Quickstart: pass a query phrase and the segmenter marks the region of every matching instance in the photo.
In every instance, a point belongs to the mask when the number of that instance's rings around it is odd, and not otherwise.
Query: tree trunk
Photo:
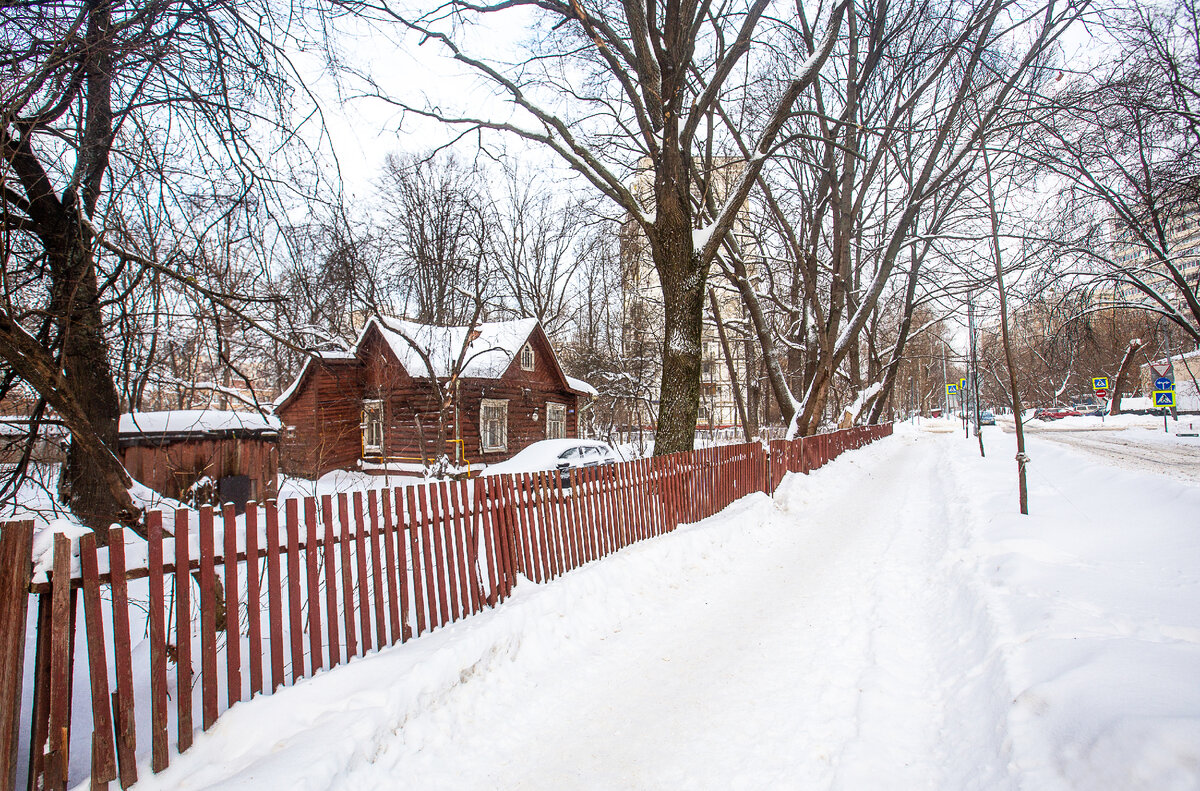
[[[693,450],[700,394],[702,325],[704,301],[704,278],[685,271],[664,276],[660,267],[660,276],[664,285],[664,332],[658,422],[655,444],[655,456]],[[694,256],[689,256],[689,261],[694,261]]]
[[[912,251],[912,263],[908,277],[906,287],[904,310],[896,341],[891,358],[885,370],[883,384],[878,397],[870,412],[868,423],[873,425],[879,422],[885,402],[892,393],[900,362],[903,356],[911,327],[912,314],[915,306],[915,289],[921,257],[918,256],[914,247]]]
[[[62,367],[77,405],[89,417],[96,439],[115,454],[117,447],[120,405],[109,361],[108,346],[104,336],[95,270],[90,257],[82,248],[82,240],[78,240],[67,254],[64,277],[57,282],[51,310],[60,320],[60,332],[63,338]],[[83,524],[97,531],[98,537],[107,535],[104,529],[114,522],[133,525],[137,520],[127,491],[130,480],[114,455],[109,454],[110,462],[98,460],[84,446],[78,434],[73,431],[66,464],[60,477],[60,498]]]
[[[1110,417],[1121,414],[1120,408],[1121,390],[1124,385],[1130,366],[1135,355],[1143,346],[1139,338],[1130,341],[1119,367],[1118,372],[1111,393],[1110,407],[1108,413]]]

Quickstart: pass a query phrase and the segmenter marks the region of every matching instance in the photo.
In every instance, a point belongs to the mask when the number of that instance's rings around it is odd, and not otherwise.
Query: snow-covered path
[[[938,659],[961,635],[945,617],[944,584],[930,585],[944,555],[948,514],[937,463],[916,453],[910,441],[893,445],[876,463],[908,470],[906,477],[886,476],[870,498],[862,498],[827,475],[831,490],[814,499],[797,487],[780,497],[784,507],[769,516],[774,524],[714,567],[704,562],[683,578],[661,577],[642,609],[603,631],[580,635],[547,666],[525,669],[518,663],[492,675],[482,701],[476,689],[455,689],[420,728],[408,723],[372,762],[345,777],[340,788],[385,788],[400,776],[424,788],[707,788],[719,776],[723,787],[904,788],[947,787],[937,755],[946,704]],[[744,505],[747,517],[761,519],[763,508]]]
[[[230,711],[166,772],[138,788],[547,789],[986,789],[1199,788],[1200,778],[1200,532],[1180,522],[1200,511],[1200,487],[1088,464],[1036,439],[1031,479],[1035,517],[1013,515],[1011,436],[989,432],[987,459],[979,459],[974,439],[909,431],[845,456],[810,476],[790,476],[775,498],[749,497],[709,520],[632,547],[543,586],[522,582],[507,605]],[[1151,520],[1131,535],[1130,515]]]

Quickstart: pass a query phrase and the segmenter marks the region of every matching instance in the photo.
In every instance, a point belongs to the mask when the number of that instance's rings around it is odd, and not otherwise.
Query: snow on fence
[[[125,531],[114,527],[104,548],[89,533],[78,540],[78,567],[70,538],[56,533],[48,580],[33,579],[31,522],[0,525],[0,780],[0,790],[16,787],[20,736],[27,738],[27,788],[58,789],[89,776],[94,789],[137,782],[140,758],[156,773],[192,744],[197,724],[206,731],[227,708],[379,648],[400,643],[504,601],[520,575],[539,583],[641,540],[709,516],[753,491],[773,492],[786,472],[807,472],[850,450],[892,433],[890,425],[848,429],[799,440],[730,445],[582,470],[499,476],[252,505],[239,517],[231,507],[148,513],[145,552],[127,555]],[[70,764],[72,712],[91,715],[91,733],[75,733],[76,753],[90,743],[90,765]],[[87,668],[75,678],[77,603],[82,594]],[[26,660],[26,625],[32,600],[36,607],[32,668]],[[22,712],[22,679],[32,680],[32,704]],[[130,598],[131,583],[146,595]],[[145,637],[134,642],[135,625]]]

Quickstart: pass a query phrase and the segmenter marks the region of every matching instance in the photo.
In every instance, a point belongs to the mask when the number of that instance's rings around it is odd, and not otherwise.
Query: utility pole
[[[946,351],[946,344],[943,339],[943,388],[943,419],[949,419],[949,394],[945,386],[949,382],[947,370]]]
[[[981,457],[985,457],[984,445],[981,431],[977,351],[977,347],[974,320],[973,300],[970,292],[968,292],[968,320],[969,342],[969,380],[974,400],[974,411],[975,433],[978,439]]]

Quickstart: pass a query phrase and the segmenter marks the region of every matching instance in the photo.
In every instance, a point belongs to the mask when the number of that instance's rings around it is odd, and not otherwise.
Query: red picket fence
[[[571,472],[566,480],[556,472],[498,476],[251,505],[241,517],[231,507],[148,513],[145,557],[127,558],[124,530],[112,528],[102,548],[91,533],[78,540],[79,567],[74,571],[71,540],[56,534],[49,582],[32,582],[32,522],[6,523],[0,531],[0,788],[15,788],[27,614],[32,594],[37,608],[27,767],[28,788],[62,789],[68,778],[73,691],[88,695],[92,715],[90,778],[95,789],[117,780],[124,789],[138,780],[138,737],[150,738],[150,770],[158,773],[193,742],[198,714],[201,730],[210,729],[224,709],[381,647],[400,643],[504,601],[520,575],[540,583],[631,544],[714,514],[753,491],[773,492],[785,473],[814,470],[839,454],[891,433],[891,425],[849,429],[799,440],[731,445]],[[73,690],[77,602],[82,593],[89,689]],[[149,679],[149,717],[138,714],[134,678]],[[142,619],[149,651],[135,649],[132,624]],[[131,605],[130,584],[145,585],[144,598]]]

